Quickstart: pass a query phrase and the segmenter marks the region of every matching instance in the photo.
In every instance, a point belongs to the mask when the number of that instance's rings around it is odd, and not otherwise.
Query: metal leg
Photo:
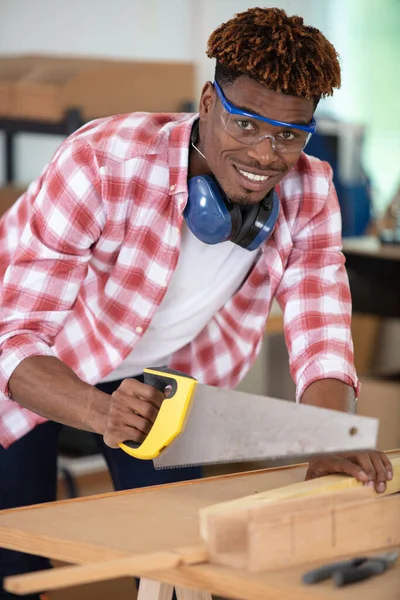
[[[14,179],[15,175],[14,170],[14,160],[15,156],[14,139],[14,133],[9,131],[5,131],[4,136],[5,134],[5,176],[6,182],[10,185],[14,183]]]

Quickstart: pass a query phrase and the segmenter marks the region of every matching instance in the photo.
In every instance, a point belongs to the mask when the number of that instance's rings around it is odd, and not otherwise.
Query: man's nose
[[[248,147],[248,153],[249,157],[263,165],[267,166],[276,161],[279,160],[279,156],[275,151],[273,147],[274,140],[273,140],[272,136],[265,136],[258,144]]]

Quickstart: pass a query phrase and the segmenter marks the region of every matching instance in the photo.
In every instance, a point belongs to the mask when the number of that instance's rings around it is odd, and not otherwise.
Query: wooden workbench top
[[[353,237],[343,238],[343,250],[345,254],[351,254],[371,256],[376,258],[389,259],[397,261],[400,261],[400,245],[382,244],[376,236],[362,236],[358,237]]]
[[[199,544],[199,510],[206,506],[302,481],[305,475],[305,465],[243,473],[178,484],[108,494],[4,511],[0,512],[0,547],[39,554],[70,563],[91,563],[133,554],[165,550]],[[207,565],[188,566],[152,574],[152,578],[191,588],[203,589],[222,596],[252,600],[335,600],[358,600],[398,600],[400,596],[400,563],[383,575],[359,584],[338,590],[329,582],[309,587],[301,585],[301,575],[305,568],[257,574]],[[400,457],[400,451],[390,455]]]

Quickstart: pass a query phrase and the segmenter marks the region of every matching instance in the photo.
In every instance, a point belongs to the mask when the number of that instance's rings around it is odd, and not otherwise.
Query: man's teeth
[[[245,177],[252,181],[266,181],[268,178],[268,176],[264,176],[255,174],[238,169],[239,172]]]

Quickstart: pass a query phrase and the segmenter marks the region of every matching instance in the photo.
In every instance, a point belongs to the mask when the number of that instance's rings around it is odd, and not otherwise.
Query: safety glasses
[[[234,139],[246,145],[256,145],[266,139],[270,139],[274,151],[278,153],[298,153],[303,150],[316,129],[316,122],[314,118],[308,125],[304,125],[282,122],[248,112],[240,109],[228,101],[216,80],[213,84],[217,92],[219,98],[225,111],[222,117],[224,125],[224,130]],[[282,129],[276,133],[271,133],[271,126]]]

